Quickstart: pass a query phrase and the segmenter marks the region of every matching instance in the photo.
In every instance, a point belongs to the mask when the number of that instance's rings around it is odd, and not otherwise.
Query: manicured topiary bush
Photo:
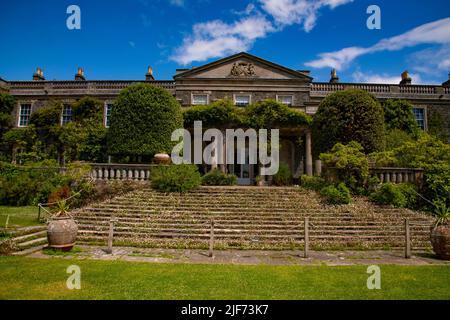
[[[280,163],[278,172],[272,177],[272,185],[278,186],[282,186],[291,185],[292,183],[292,174],[290,170],[288,165],[284,163]]]
[[[374,152],[383,149],[384,145],[384,118],[383,109],[380,104],[373,96],[366,92],[361,90],[350,89],[344,91],[336,92],[327,96],[320,104],[318,110],[313,119],[312,131],[313,135],[314,151],[317,156],[324,152],[328,152],[338,142],[345,144],[351,141],[355,141],[361,144],[366,153]]]
[[[236,185],[237,183],[237,178],[235,175],[223,173],[220,169],[213,169],[202,177],[202,185],[217,186]]]
[[[326,200],[329,204],[333,204],[337,205],[342,204],[349,204],[351,201],[351,195],[350,190],[346,187],[344,183],[340,183],[336,186],[334,185],[330,185],[325,187],[321,189],[320,193]]]
[[[198,166],[185,164],[179,164],[181,165],[159,166],[152,169],[151,176],[151,183],[152,187],[159,191],[168,192],[178,192],[182,193],[196,188],[200,186],[201,182],[201,177],[197,167]]]
[[[170,153],[175,143],[171,141],[171,137],[173,130],[183,128],[181,108],[179,104],[176,100],[167,90],[146,84],[135,84],[121,91],[114,103],[111,114],[111,122],[107,137],[108,150],[111,155],[128,155],[136,158],[140,156],[152,157],[155,153]]]

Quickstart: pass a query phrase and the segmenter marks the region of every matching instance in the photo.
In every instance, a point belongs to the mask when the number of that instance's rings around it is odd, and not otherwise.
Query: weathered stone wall
[[[270,99],[276,100],[277,95],[293,95],[293,107],[303,107],[309,96],[307,92],[284,91],[280,92],[272,91],[220,91],[198,90],[194,90],[192,91],[176,91],[176,97],[182,106],[190,106],[193,93],[194,94],[208,94],[210,103],[222,99],[228,99],[233,101],[235,95],[251,95],[251,103],[253,103],[265,100]]]

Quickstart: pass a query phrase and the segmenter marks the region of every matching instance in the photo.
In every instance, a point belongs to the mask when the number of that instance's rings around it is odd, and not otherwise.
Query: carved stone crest
[[[234,77],[252,77],[256,76],[254,68],[254,65],[251,63],[240,62],[238,63],[234,63],[231,69],[230,74],[229,76]]]

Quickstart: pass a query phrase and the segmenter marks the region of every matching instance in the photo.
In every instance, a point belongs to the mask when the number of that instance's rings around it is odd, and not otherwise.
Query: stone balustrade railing
[[[121,80],[109,80],[87,81],[67,81],[61,80],[59,81],[12,81],[8,82],[8,85],[11,90],[18,89],[41,90],[59,90],[76,89],[96,91],[107,90],[121,90],[135,83],[147,83],[152,85],[170,90],[175,90],[175,81],[149,81]]]
[[[421,185],[423,181],[423,169],[404,168],[384,167],[378,167],[376,168],[370,168],[370,175],[378,177],[381,183],[385,183],[389,182],[394,183],[413,183],[417,185]]]
[[[450,90],[449,87],[436,86],[432,85],[406,85],[384,84],[365,84],[343,83],[311,83],[311,91],[318,93],[325,93],[339,91],[352,88],[359,89],[372,93],[391,93],[414,94],[428,94],[426,95],[442,93],[445,94],[450,94]]]
[[[90,164],[92,168],[91,177],[95,180],[126,180],[141,181],[150,180],[151,168],[155,165],[135,164],[100,164],[96,163],[94,164]]]

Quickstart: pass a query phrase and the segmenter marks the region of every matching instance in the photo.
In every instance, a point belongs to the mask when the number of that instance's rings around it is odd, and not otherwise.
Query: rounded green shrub
[[[344,182],[354,193],[359,194],[363,193],[364,185],[365,187],[369,174],[369,166],[367,157],[363,152],[362,146],[358,142],[352,141],[346,145],[339,143],[336,144],[329,153],[324,153],[320,155],[320,157],[326,169],[325,171],[327,178],[333,182]]]
[[[178,192],[183,193],[196,188],[200,186],[201,182],[201,178],[200,174],[196,165],[189,164],[182,164],[178,165],[163,166],[165,165],[158,166],[152,169],[151,176],[151,184],[154,189],[165,192]]]
[[[312,176],[302,175],[301,178],[301,184],[304,188],[312,190],[319,191],[326,186],[326,182],[324,178],[316,176]]]
[[[111,114],[111,121],[107,136],[107,142],[109,153],[112,155],[146,156],[150,157],[157,153],[170,153],[173,147],[176,143],[171,141],[171,137],[173,130],[183,128],[181,108],[179,104],[176,100],[167,90],[146,84],[135,84],[121,91],[114,103]]]
[[[317,157],[320,153],[327,152],[338,142],[345,144],[351,141],[355,141],[362,145],[365,153],[375,152],[384,148],[384,118],[383,109],[378,101],[371,95],[365,91],[353,89],[336,92],[329,95],[320,103],[317,113],[314,115],[312,128],[314,148]]]
[[[349,204],[351,201],[351,195],[350,190],[346,187],[344,183],[340,183],[336,186],[334,185],[330,185],[325,187],[321,189],[320,193],[324,198],[325,196],[326,200],[329,204],[333,204],[337,205],[342,204]]]
[[[398,129],[403,131],[414,136],[417,136],[419,132],[419,128],[416,121],[413,111],[413,105],[408,101],[404,100],[392,99],[387,99],[383,104],[384,113],[385,121],[386,128],[390,130],[394,129]]]
[[[237,185],[237,178],[235,175],[223,173],[220,169],[214,169],[202,176],[202,185],[215,186]]]
[[[284,163],[280,163],[278,172],[272,177],[272,185],[278,186],[282,186],[291,185],[292,183],[292,174],[290,170],[288,165]]]
[[[395,207],[401,208],[406,206],[408,202],[407,198],[403,192],[402,192],[401,188],[391,183],[385,183],[376,191],[370,195],[370,200],[376,203],[386,205],[391,205]]]

